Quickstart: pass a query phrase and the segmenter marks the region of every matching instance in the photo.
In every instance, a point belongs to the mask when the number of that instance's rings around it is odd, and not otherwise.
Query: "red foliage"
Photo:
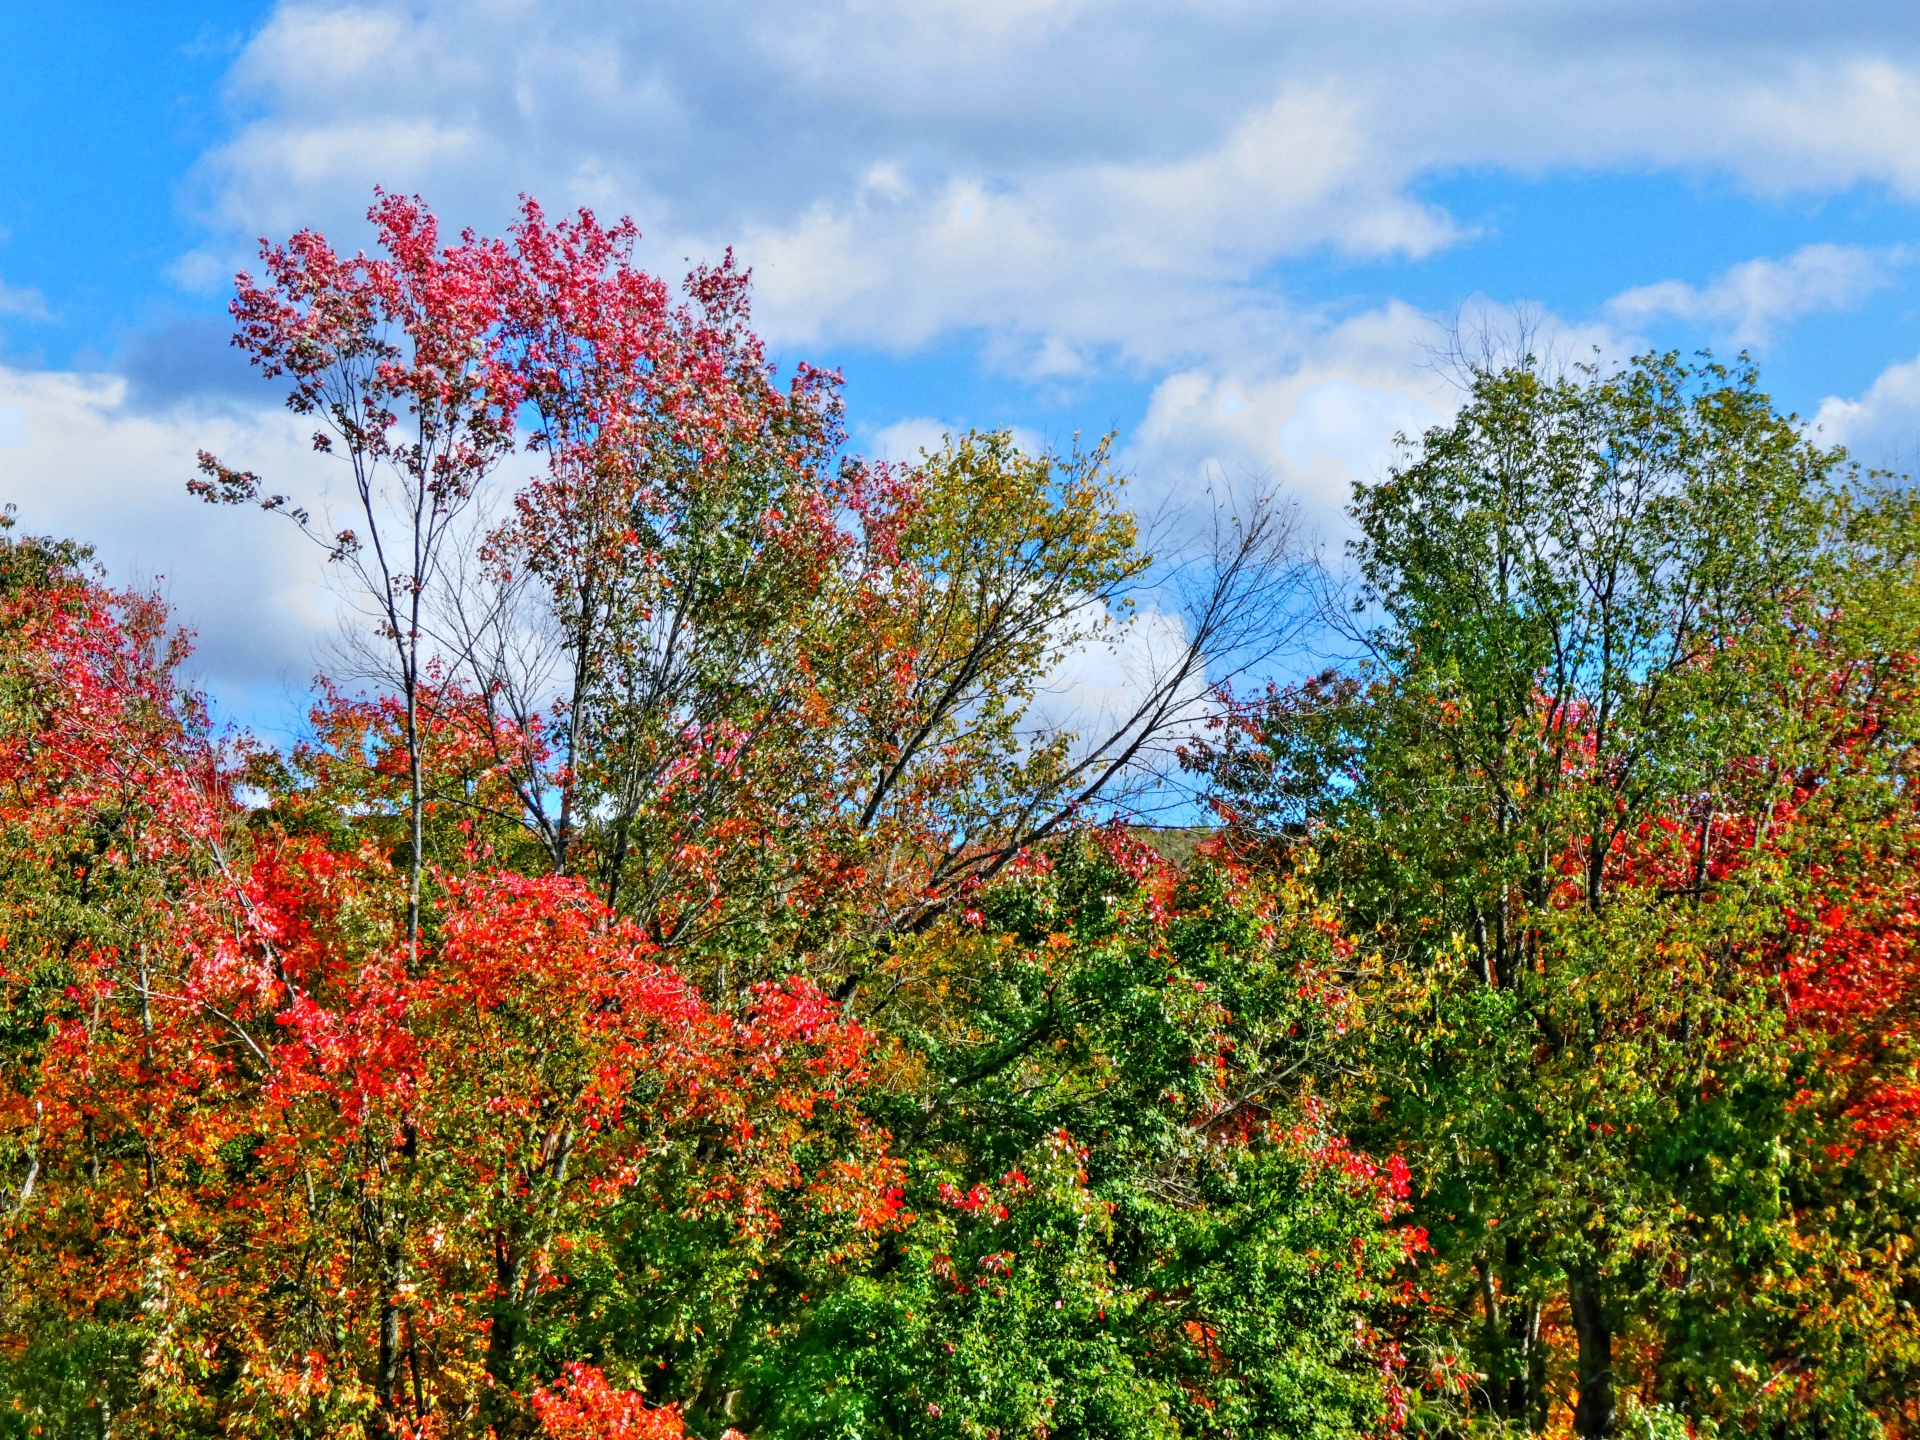
[[[543,1434],[555,1440],[678,1440],[684,1433],[678,1411],[670,1408],[649,1408],[638,1393],[611,1388],[601,1371],[589,1365],[569,1363],[560,1384],[537,1391],[532,1400]]]
[[[810,985],[763,986],[741,1013],[719,1012],[575,881],[482,872],[444,879],[435,935],[411,968],[397,928],[400,882],[381,854],[286,833],[236,800],[236,772],[168,678],[173,659],[157,607],[77,584],[12,600],[0,612],[10,665],[32,695],[0,741],[0,815],[12,885],[0,978],[16,1014],[58,976],[43,1045],[0,1084],[0,1132],[32,1165],[5,1222],[6,1264],[32,1271],[40,1304],[74,1317],[129,1303],[161,1317],[144,1370],[145,1402],[157,1407],[397,1407],[400,1349],[427,1408],[475,1402],[500,1356],[486,1317],[561,1284],[555,1262],[601,1209],[626,1193],[661,1146],[698,1160],[678,1205],[732,1217],[743,1234],[771,1235],[800,1207],[859,1229],[895,1224],[899,1189],[886,1138],[842,1104],[863,1083],[867,1038]],[[794,1146],[832,1132],[832,1163],[803,1169]],[[666,1419],[633,1419],[623,1434],[670,1434]]]
[[[303,229],[284,246],[262,246],[266,284],[243,274],[237,278],[236,339],[268,376],[291,379],[290,406],[299,414],[318,414],[349,443],[359,465],[387,462],[408,475],[434,505],[444,507],[469,492],[480,476],[512,446],[523,381],[501,345],[502,295],[511,262],[505,244],[464,233],[456,244],[442,246],[436,220],[416,199],[381,193],[370,213],[385,257],[340,256],[319,233]],[[227,467],[203,452],[193,493],[223,501],[251,500],[308,519],[282,495],[262,496],[259,476]],[[337,555],[351,553],[370,538],[345,529],[333,538]],[[395,430],[404,409],[419,425],[410,439]],[[315,448],[332,449],[331,437],[316,433]]]
[[[1801,744],[1734,763],[1716,795],[1675,801],[1615,840],[1606,865],[1609,887],[1707,903],[1741,894],[1774,906],[1770,923],[1747,961],[1756,983],[1775,986],[1786,1017],[1785,1043],[1813,1064],[1801,1102],[1850,1139],[1834,1153],[1851,1154],[1853,1143],[1908,1148],[1920,1139],[1920,1075],[1915,1068],[1916,1021],[1920,1021],[1920,797],[1912,785],[1908,716],[1920,712],[1920,688],[1911,658],[1898,653],[1842,658],[1824,620],[1801,639],[1804,647],[1774,703],[1805,739]],[[1568,848],[1562,903],[1577,903],[1585,839]]]

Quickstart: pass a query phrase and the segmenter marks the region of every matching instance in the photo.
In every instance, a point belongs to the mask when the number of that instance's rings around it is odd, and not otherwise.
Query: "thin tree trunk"
[[[375,1391],[384,1430],[390,1434],[395,1432],[394,1420],[400,1407],[400,1367],[402,1356],[400,1341],[400,1309],[395,1296],[391,1292],[383,1299],[379,1321],[378,1354]]]
[[[1615,1405],[1611,1331],[1590,1276],[1576,1275],[1569,1280],[1569,1301],[1578,1341],[1577,1371],[1578,1397],[1574,1418],[1575,1433],[1587,1440],[1612,1435],[1615,1427]]]
[[[1495,1414],[1535,1433],[1544,1429],[1547,1400],[1545,1353],[1540,1343],[1541,1305],[1536,1301],[1513,1298],[1503,1301],[1493,1262],[1483,1257],[1478,1263],[1486,1338],[1494,1374],[1487,1393],[1488,1404]],[[1506,1248],[1505,1269],[1510,1273],[1522,1260],[1519,1247],[1510,1236]]]
[[[374,1422],[376,1435],[393,1436],[399,1433],[398,1423],[406,1404],[401,1375],[406,1352],[401,1342],[402,1309],[400,1291],[406,1279],[403,1242],[392,1232],[393,1222],[363,1198],[361,1202],[361,1223],[377,1261],[381,1293],[374,1381],[376,1408]]]
[[[409,755],[409,823],[411,851],[408,880],[407,921],[408,972],[410,976],[418,972],[424,837],[423,832],[424,784],[418,705],[417,661],[410,665],[406,684],[405,711],[406,739]]]
[[[1538,1326],[1539,1308],[1537,1304],[1516,1302],[1510,1305],[1504,1336],[1512,1366],[1498,1410],[1501,1415],[1529,1429],[1533,1429],[1544,1377],[1538,1358]]]
[[[486,1370],[496,1390],[503,1394],[512,1389],[514,1362],[520,1338],[521,1324],[520,1306],[524,1260],[517,1253],[517,1242],[513,1237],[503,1236],[496,1239],[496,1284],[499,1291],[490,1329],[485,1364]]]
[[[1546,1431],[1549,1409],[1549,1396],[1547,1366],[1547,1350],[1541,1339],[1541,1328],[1544,1310],[1543,1304],[1536,1300],[1527,1305],[1527,1326],[1525,1334],[1525,1381],[1527,1408],[1520,1416],[1529,1431],[1537,1434]]]

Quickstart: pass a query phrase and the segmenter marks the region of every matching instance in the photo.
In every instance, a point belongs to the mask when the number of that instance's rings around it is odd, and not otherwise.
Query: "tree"
[[[1017,1425],[1104,1435],[1297,1428],[1341,1436],[1393,1419],[1402,1383],[1394,1336],[1409,1312],[1394,1287],[1419,1238],[1393,1225],[1403,1185],[1328,1132],[1309,1090],[1345,1001],[1321,979],[1332,938],[1323,920],[1224,866],[1179,873],[1119,831],[1064,839],[967,890],[968,910],[918,932],[891,963],[886,1033],[855,1027],[806,980],[760,985],[740,1007],[713,1007],[650,938],[570,877],[493,870],[478,850],[432,875],[419,947],[406,943],[405,878],[353,790],[217,744],[170,676],[182,653],[157,606],[100,589],[57,547],[33,546],[0,568],[22,578],[0,611],[4,1016],[0,1125],[8,1189],[0,1283],[0,1360],[22,1433],[527,1434],[829,1433],[869,1421],[928,1438]],[[431,787],[489,745],[437,732],[478,722],[423,691],[420,753]],[[345,709],[398,756],[402,718],[392,703]],[[268,794],[255,810],[239,803],[242,779]]]
[[[507,259],[502,245],[465,234],[456,245],[440,246],[437,222],[417,201],[381,193],[369,214],[387,257],[341,257],[314,231],[299,231],[285,247],[262,243],[268,283],[237,277],[236,340],[268,377],[292,380],[287,405],[297,414],[319,418],[314,449],[332,453],[337,442],[349,463],[359,526],[325,533],[308,509],[264,488],[260,477],[202,452],[192,492],[213,503],[253,503],[288,516],[350,573],[378,637],[369,668],[401,696],[408,763],[407,945],[416,953],[420,940],[426,782],[422,768],[419,699],[433,656],[427,625],[431,593],[443,578],[457,524],[485,474],[512,448],[520,382],[500,349],[500,276]]]
[[[1397,1184],[1328,1132],[1286,1061],[1334,1001],[1297,994],[1314,936],[1229,878],[1195,871],[1191,910],[1172,873],[1123,841],[1080,832],[1189,721],[1205,677],[1269,655],[1298,580],[1285,510],[1259,504],[1186,573],[1187,628],[1106,727],[1076,738],[1033,705],[1062,659],[1109,638],[1167,569],[1144,549],[1104,448],[1029,457],[1002,434],[964,437],[906,467],[841,457],[836,378],[806,369],[780,389],[746,320],[746,278],[728,263],[690,276],[681,301],[630,264],[631,228],[524,213],[508,239],[442,241],[418,202],[379,197],[380,255],[343,258],[311,232],[265,250],[267,281],[241,280],[238,339],[348,462],[357,519],[344,530],[209,455],[196,493],[286,513],[355,578],[373,625],[368,695],[319,681],[312,738],[285,755],[218,738],[172,676],[185,647],[154,602],[105,590],[76,548],[29,541],[0,549],[0,741],[4,1071],[0,1134],[9,1187],[0,1354],[26,1430],[412,1435],[813,1432],[860,1412],[916,1436],[1071,1423],[1103,1433],[1313,1422],[1332,1435],[1394,1417],[1402,1308],[1384,1291],[1414,1244],[1391,1226]],[[904,1405],[880,1313],[934,1360],[941,1397]],[[524,450],[541,467],[504,512],[486,510],[484,482]],[[1258,976],[1243,983],[1217,951],[1245,952]],[[1033,1105],[1033,1084],[1081,1098]],[[1030,1374],[1000,1342],[1026,1340]]]
[[[1409,462],[1355,493],[1362,600],[1378,607],[1370,665],[1248,706],[1218,744],[1194,751],[1230,816],[1277,839],[1291,821],[1360,945],[1357,984],[1369,1007],[1347,1116],[1359,1141],[1407,1155],[1435,1246],[1481,1370],[1480,1408],[1536,1430],[1545,1426],[1553,1324],[1573,1331],[1576,1431],[1612,1431],[1620,1335],[1660,1352],[1650,1388],[1702,1421],[1776,1404],[1783,1374],[1805,1377],[1784,1415],[1850,1414],[1816,1361],[1783,1353],[1731,1296],[1805,1238],[1807,1164],[1789,1141],[1809,1121],[1786,1077],[1809,1072],[1775,962],[1792,926],[1782,887],[1806,882],[1808,856],[1727,865],[1727,847],[1771,837],[1817,747],[1795,687],[1838,661],[1809,651],[1840,614],[1838,518],[1848,505],[1842,455],[1813,447],[1741,371],[1650,356],[1621,371],[1546,376],[1533,364],[1481,371],[1456,422],[1429,432]],[[1701,1293],[1723,1327],[1705,1344],[1697,1327]]]
[[[400,904],[408,883],[375,844],[329,841],[305,792],[249,814],[236,799],[243,767],[211,742],[194,700],[170,679],[183,652],[155,603],[106,592],[45,545],[7,554],[7,574],[27,577],[0,608],[4,809],[6,1067],[0,1105],[9,1188],[0,1323],[25,1346],[9,1386],[31,1422],[165,1433],[468,1433],[474,1423],[525,1433],[523,1336],[546,1318],[559,1259],[600,1242],[599,1217],[641,1187],[683,1216],[733,1229],[738,1253],[816,1214],[846,1249],[894,1221],[886,1137],[844,1101],[863,1081],[865,1038],[805,983],[763,988],[738,1010],[720,1014],[573,881],[475,872],[441,884],[425,942],[410,943]]]
[[[643,898],[663,860],[645,813],[672,782],[688,736],[728,730],[752,694],[768,700],[784,692],[779,666],[790,661],[795,607],[806,603],[831,536],[832,459],[840,443],[838,377],[802,364],[782,392],[748,323],[747,276],[728,258],[686,277],[684,302],[632,263],[633,222],[603,227],[588,213],[552,225],[530,200],[511,234],[512,273],[501,281],[502,337],[537,423],[525,443],[546,456],[546,472],[526,485],[488,538],[471,583],[449,593],[444,642],[481,702],[506,708],[512,734],[531,738],[548,718],[555,763],[523,753],[510,770],[524,790],[522,819],[540,838],[556,871],[568,871],[583,809],[603,815],[587,865],[609,904],[621,904],[636,847]]]
[[[922,1438],[1043,1432],[1109,1438],[1197,1433],[1355,1435],[1394,1425],[1406,1384],[1396,1340],[1419,1321],[1417,1300],[1401,1290],[1420,1237],[1397,1224],[1404,1178],[1344,1146],[1312,1104],[1312,1084],[1346,1000],[1323,979],[1333,935],[1297,901],[1203,860],[1186,876],[1122,833],[1108,830],[1027,855],[971,894],[969,908],[903,943],[891,970],[907,980],[881,1013],[866,1111],[891,1132],[902,1168],[900,1221],[854,1257],[800,1234],[752,1254],[750,1284],[644,1193],[617,1231],[633,1254],[686,1256],[647,1290],[615,1287],[609,1255],[582,1258],[565,1291],[594,1316],[596,1360],[611,1381],[684,1406],[689,1429],[800,1437],[879,1433]]]
[[[632,222],[603,227],[588,213],[554,224],[529,200],[508,238],[443,246],[420,203],[383,196],[372,212],[390,259],[341,261],[317,234],[266,249],[272,284],[241,280],[239,341],[272,373],[294,377],[293,408],[327,418],[351,462],[368,536],[335,540],[334,558],[355,567],[391,656],[406,794],[370,783],[366,797],[406,807],[414,941],[433,811],[506,855],[528,839],[551,872],[589,878],[604,901],[732,994],[797,966],[849,997],[894,936],[933,923],[963,889],[1100,806],[1119,806],[1193,721],[1209,684],[1263,665],[1297,628],[1302,576],[1289,510],[1266,496],[1216,519],[1212,553],[1171,566],[1145,551],[1103,446],[1059,456],[1023,456],[1004,433],[963,437],[912,466],[872,466],[842,455],[837,377],[802,364],[782,390],[748,324],[747,277],[727,260],[687,276],[683,301],[632,264]],[[1078,732],[1034,713],[1036,690],[1068,657],[1112,640],[1137,602],[1168,603],[1181,639],[1152,653],[1124,705]],[[520,446],[545,458],[505,515],[465,524],[482,476]],[[467,739],[460,782],[436,792],[423,758],[430,705]],[[263,481],[206,458],[208,498],[261,500]],[[410,560],[389,562],[379,477],[392,473]],[[307,513],[270,494],[260,501],[311,528]],[[339,750],[329,768],[343,776],[355,757]],[[400,445],[401,410],[418,435]]]

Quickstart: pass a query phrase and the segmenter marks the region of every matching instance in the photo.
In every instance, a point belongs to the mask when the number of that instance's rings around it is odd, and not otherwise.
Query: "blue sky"
[[[1775,394],[1874,464],[1920,449],[1920,14],[1910,4],[1652,0],[1262,0],[711,0],[695,7],[580,0],[33,5],[1,0],[9,41],[0,64],[0,490],[28,527],[89,537],[122,579],[160,583],[201,636],[200,675],[235,709],[261,715],[303,684],[331,621],[311,557],[261,517],[196,510],[182,491],[195,449],[320,483],[296,432],[223,344],[226,284],[257,238],[311,224],[353,244],[373,185],[420,191],[450,222],[498,228],[519,192],[638,219],[647,261],[670,274],[731,244],[756,268],[759,318],[777,353],[841,366],[858,446],[905,455],[951,426],[1010,424],[1043,441],[1111,429],[1142,494],[1178,494],[1215,477],[1265,476],[1290,486],[1333,546],[1348,485],[1389,461],[1393,431],[1439,420],[1454,401],[1431,356],[1449,324],[1526,307],[1563,349],[1750,348]]]

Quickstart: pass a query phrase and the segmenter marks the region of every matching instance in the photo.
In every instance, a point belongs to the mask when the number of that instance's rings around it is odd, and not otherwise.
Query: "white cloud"
[[[1115,622],[1100,642],[1066,656],[1038,686],[1030,719],[1038,729],[1074,729],[1084,740],[1103,739],[1116,731],[1177,668],[1191,640],[1185,619],[1148,602]],[[1181,708],[1202,715],[1208,695],[1205,678],[1196,676],[1179,698]]]
[[[11,287],[0,281],[0,316],[12,316],[31,321],[43,321],[52,317],[41,292],[29,287]]]
[[[580,204],[641,221],[644,262],[668,275],[733,243],[755,269],[757,317],[776,347],[855,345],[911,352],[964,336],[997,371],[1063,389],[1120,370],[1152,390],[1120,456],[1145,504],[1183,484],[1262,477],[1291,484],[1321,529],[1338,533],[1351,485],[1390,462],[1392,433],[1444,418],[1458,398],[1427,358],[1441,328],[1419,309],[1391,301],[1343,318],[1318,312],[1286,287],[1289,260],[1418,258],[1462,241],[1465,223],[1423,198],[1423,178],[1464,170],[1678,172],[1773,195],[1823,196],[1867,183],[1920,199],[1920,19],[1896,0],[1823,7],[1716,0],[1352,0],[1340,5],[1257,4],[1244,0],[728,0],[716,6],[633,5],[622,0],[282,0],[229,74],[238,128],[201,162],[190,197],[208,237],[173,268],[182,285],[213,289],[251,259],[254,239],[311,224],[354,246],[373,184],[423,193],[449,223],[498,231],[523,189],[557,212]],[[30,523],[99,536],[112,560],[165,571],[206,635],[208,665],[255,679],[304,650],[319,601],[264,517],[180,511],[179,485],[216,420],[176,413],[188,381],[150,365],[131,394],[79,376],[5,376],[0,464]],[[1620,349],[1613,330],[1674,314],[1754,345],[1798,313],[1859,302],[1903,256],[1829,246],[1626,293],[1565,347]],[[298,447],[231,381],[213,444],[293,464]],[[1880,435],[1920,408],[1920,367],[1910,405],[1893,370],[1867,395],[1822,410],[1835,431]],[[859,438],[876,452],[909,458],[947,427],[922,415]],[[272,600],[256,615],[241,598],[256,585]]]
[[[1465,358],[1500,363],[1526,350],[1548,369],[1596,356],[1604,363],[1619,363],[1637,346],[1605,325],[1579,324],[1549,313],[1506,309],[1476,295],[1446,322],[1398,301],[1332,324],[1301,318],[1289,346],[1261,351],[1243,347],[1222,354],[1217,363],[1178,371],[1156,385],[1141,423],[1127,438],[1122,460],[1140,479],[1139,488],[1149,508],[1159,497],[1203,486],[1231,490],[1250,484],[1279,486],[1300,504],[1303,520],[1324,541],[1340,541],[1348,532],[1347,510],[1355,483],[1379,480],[1399,455],[1398,436],[1417,444],[1426,428],[1446,422],[1462,400]]]
[[[1873,466],[1901,470],[1920,469],[1920,358],[1889,365],[1858,398],[1829,397],[1821,404],[1812,424],[1816,437],[1823,442],[1844,444],[1860,461]]]
[[[936,453],[955,428],[933,417],[919,416],[897,421],[873,431],[864,449],[876,461],[915,463],[923,454]]]
[[[1199,485],[1283,484],[1300,502],[1306,519],[1323,534],[1342,532],[1354,481],[1377,478],[1392,457],[1395,432],[1415,433],[1442,418],[1457,402],[1457,393],[1425,357],[1443,333],[1431,318],[1405,305],[1393,304],[1334,325],[1288,353],[1223,357],[1221,365],[1191,368],[1169,376],[1155,388],[1142,423],[1128,441],[1125,459],[1140,476],[1149,496]]]
[[[1405,391],[1371,389],[1339,378],[1319,382],[1299,393],[1292,413],[1277,433],[1279,452],[1296,471],[1314,472],[1328,468],[1349,478],[1378,479],[1398,438],[1416,437],[1442,417],[1431,402]]]
[[[955,331],[981,332],[1017,372],[1071,376],[1111,352],[1159,369],[1216,361],[1247,299],[1274,311],[1268,266],[1316,248],[1363,256],[1423,255],[1458,238],[1459,225],[1418,198],[1414,182],[1437,168],[1671,167],[1724,174],[1757,191],[1825,193],[1867,181],[1920,197],[1920,25],[1889,1],[1844,7],[1770,7],[1761,17],[1729,1],[1583,0],[1545,7],[1509,0],[1358,0],[1336,7],[1254,5],[1225,0],[936,0],[906,7],[863,0],[741,0],[715,8],[447,0],[283,3],[235,65],[235,92],[258,116],[204,163],[204,208],[239,259],[250,236],[307,223],[350,228],[374,182],[423,191],[450,216],[497,227],[516,191],[637,214],[663,267],[736,241],[758,271],[763,318],[775,341],[916,347]]]
[[[272,703],[274,690],[284,682],[302,686],[312,672],[318,640],[333,632],[331,596],[323,589],[320,555],[283,521],[255,510],[208,507],[185,492],[201,448],[292,486],[325,475],[294,418],[277,411],[145,412],[130,403],[127,382],[119,377],[0,368],[0,487],[25,533],[68,537],[92,543],[115,584],[159,589],[198,637],[192,670],[231,703]]]
[[[932,417],[920,416],[899,420],[856,437],[864,442],[861,447],[863,453],[876,460],[911,463],[940,451],[949,438],[964,433],[968,427],[949,423]],[[1006,427],[1016,448],[1027,455],[1038,456],[1047,450],[1047,443],[1039,434],[1023,426]]]
[[[1734,346],[1764,346],[1778,324],[1815,311],[1850,308],[1891,281],[1890,271],[1908,258],[1903,248],[1873,249],[1819,242],[1805,247],[1782,259],[1759,258],[1733,266],[1699,288],[1673,279],[1628,290],[1608,302],[1607,313],[1626,324],[1638,324],[1666,316],[1711,324]]]
[[[922,189],[888,169],[884,188],[865,182],[846,203],[822,201],[790,221],[747,229],[740,248],[757,266],[761,318],[777,336],[801,342],[855,341],[912,349],[952,330],[979,327],[1032,340],[1004,348],[1027,358],[1013,368],[1035,376],[1072,375],[1084,369],[1086,347],[1111,347],[1149,364],[1196,353],[1220,330],[1226,311],[1254,297],[1234,293],[1247,275],[1275,257],[1327,244],[1351,254],[1421,256],[1455,239],[1456,228],[1439,212],[1394,193],[1348,106],[1334,97],[1306,92],[1263,107],[1202,153],[1167,164],[1089,163],[995,185],[961,175]]]

